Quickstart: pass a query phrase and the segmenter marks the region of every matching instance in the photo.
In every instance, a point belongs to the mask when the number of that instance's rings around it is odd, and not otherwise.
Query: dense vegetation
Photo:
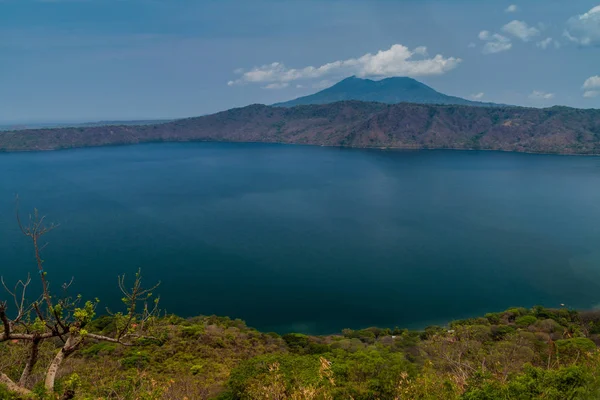
[[[153,338],[139,339],[134,347],[104,342],[90,343],[66,361],[57,379],[56,393],[73,387],[79,399],[289,399],[532,399],[595,399],[600,397],[600,312],[579,312],[571,310],[536,307],[531,309],[515,308],[477,318],[453,322],[447,327],[429,327],[422,331],[371,328],[360,330],[345,330],[342,334],[325,336],[263,333],[247,327],[242,321],[213,316],[185,319],[174,316],[166,316],[155,320],[149,328]],[[15,379],[26,359],[27,344],[6,342],[0,345],[0,369]],[[61,343],[57,340],[45,343],[40,352],[40,362],[33,372],[31,385],[41,398],[44,367]],[[99,335],[111,336],[117,333],[114,317],[103,316],[90,323],[86,329]],[[0,398],[19,398],[4,388],[0,392]]]
[[[561,107],[542,109],[514,107],[475,107],[469,106],[413,104],[404,103],[391,105],[354,101],[347,101],[330,104],[299,106],[290,108],[253,105],[207,116],[173,121],[167,123],[138,126],[105,126],[26,130],[0,133],[0,151],[26,151],[165,141],[212,141],[282,143],[336,146],[414,149],[474,149],[571,154],[600,154],[600,110],[584,110]]]

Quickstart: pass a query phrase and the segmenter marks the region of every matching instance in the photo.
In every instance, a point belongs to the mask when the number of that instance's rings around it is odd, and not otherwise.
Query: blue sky
[[[487,101],[538,107],[557,105],[600,109],[600,0],[461,1],[323,0],[221,0],[217,1],[147,0],[0,0],[0,123],[113,120],[170,118],[200,115],[254,103],[268,104],[309,94],[352,74],[375,79],[391,76],[411,76],[447,94]]]

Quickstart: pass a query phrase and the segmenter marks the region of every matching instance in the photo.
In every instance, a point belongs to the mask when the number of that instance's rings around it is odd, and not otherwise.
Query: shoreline
[[[521,150],[490,149],[482,148],[440,147],[429,147],[407,146],[398,147],[392,146],[358,146],[336,145],[301,143],[275,142],[265,141],[238,141],[216,140],[150,140],[131,143],[111,143],[96,145],[87,145],[57,148],[35,149],[18,149],[12,150],[0,149],[0,155],[5,154],[28,153],[40,153],[99,148],[162,144],[212,143],[231,144],[265,144],[291,146],[321,147],[345,149],[368,150],[393,151],[430,151],[449,150],[447,151],[494,152],[511,153],[535,155],[569,156],[588,157],[599,157],[600,153],[577,153],[555,152],[541,152]]]

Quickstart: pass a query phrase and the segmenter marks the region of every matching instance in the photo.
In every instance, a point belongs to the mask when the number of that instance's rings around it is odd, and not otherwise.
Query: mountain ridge
[[[223,142],[255,142],[367,148],[496,150],[523,152],[565,154],[600,154],[600,110],[590,109],[586,110],[560,107],[541,109],[511,106],[493,107],[478,107],[454,105],[434,105],[402,103],[393,105],[373,102],[346,101],[331,104],[298,106],[290,108],[268,106],[257,104],[229,110],[206,116],[188,118],[159,124],[134,126],[120,125],[27,130],[0,133],[0,151],[34,151],[96,146],[158,142],[208,141]]]
[[[473,101],[441,93],[417,80],[407,77],[393,77],[377,80],[365,79],[351,76],[329,87],[311,95],[303,96],[292,100],[273,104],[278,107],[291,107],[299,105],[320,104],[327,104],[340,101],[356,100],[370,102],[379,102],[387,104],[407,103],[453,105],[466,105],[484,107],[505,106],[501,104]]]

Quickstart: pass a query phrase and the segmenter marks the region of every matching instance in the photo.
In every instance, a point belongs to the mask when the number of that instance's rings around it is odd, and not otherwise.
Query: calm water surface
[[[109,307],[119,303],[115,276],[142,268],[148,281],[162,280],[160,292],[164,309],[183,315],[216,314],[245,319],[249,325],[265,330],[328,333],[348,327],[386,326],[418,327],[521,305],[592,307],[600,302],[600,158],[533,155],[487,152],[428,151],[406,152],[247,144],[156,144],[125,147],[112,147],[41,153],[0,154],[0,272],[10,282],[34,269],[30,246],[17,230],[13,211],[15,194],[19,192],[24,210],[36,207],[62,226],[47,236],[46,267],[55,286],[75,276],[74,289],[88,297],[98,297]]]

